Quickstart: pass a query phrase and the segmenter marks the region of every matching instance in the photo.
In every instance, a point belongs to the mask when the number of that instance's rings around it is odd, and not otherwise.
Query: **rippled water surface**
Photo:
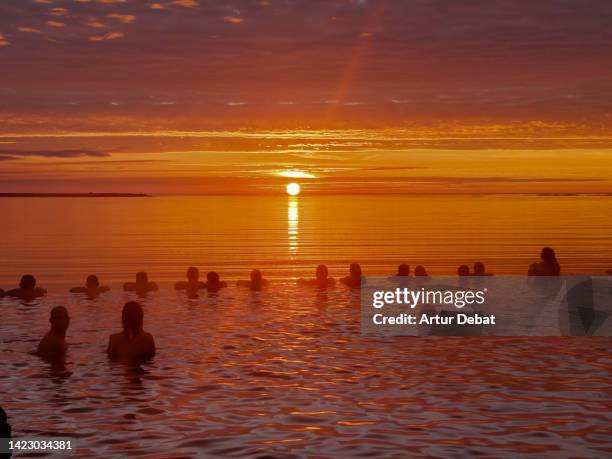
[[[49,290],[48,298],[28,305],[4,298],[0,300],[0,397],[16,436],[71,437],[78,448],[77,457],[123,456],[162,457],[408,457],[461,457],[472,454],[487,457],[605,457],[612,454],[612,362],[610,338],[376,338],[360,336],[358,295],[339,287],[322,294],[295,286],[293,278],[310,271],[319,258],[329,263],[335,276],[347,261],[358,260],[373,273],[388,273],[399,260],[425,264],[434,272],[449,272],[458,260],[485,259],[495,272],[520,273],[538,246],[550,243],[558,249],[563,266],[579,272],[605,269],[610,259],[611,201],[550,198],[506,198],[474,204],[474,199],[422,207],[415,199],[391,198],[387,201],[343,197],[326,202],[270,198],[262,202],[189,198],[153,198],[149,200],[34,200],[32,213],[18,211],[21,200],[0,201],[0,211],[9,217],[2,226],[1,287],[7,287],[21,272],[32,271]],[[120,292],[120,282],[137,269],[147,269],[160,284],[160,291],[144,299],[145,329],[154,334],[159,351],[154,361],[136,369],[108,362],[104,352],[109,333],[119,330],[122,303],[133,297]],[[172,290],[170,280],[179,280],[189,264],[217,268],[232,284],[253,266],[262,267],[272,280],[270,291],[256,294],[232,286],[218,295],[190,299]],[[48,327],[48,311],[58,303],[68,306],[72,319],[67,338],[70,347],[66,366],[52,366],[29,354]],[[66,290],[94,270],[111,285],[111,292],[94,300],[68,295]],[[478,220],[495,209],[500,211],[479,226],[470,220],[476,211]],[[591,217],[570,220],[568,211]],[[520,237],[509,237],[511,227]]]

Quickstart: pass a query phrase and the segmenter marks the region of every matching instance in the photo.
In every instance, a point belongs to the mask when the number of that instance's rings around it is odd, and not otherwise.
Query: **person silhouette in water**
[[[489,276],[493,275],[491,273],[487,273],[486,270],[484,263],[479,261],[480,262],[475,262],[473,266],[473,276]]]
[[[5,293],[3,289],[0,289],[0,298],[4,297],[5,295]]]
[[[250,274],[250,280],[239,280],[237,283],[238,286],[248,287],[250,290],[257,291],[261,290],[268,285],[269,282],[263,278],[262,272],[258,269],[253,269]]]
[[[321,264],[317,266],[314,279],[304,279],[302,278],[298,279],[297,284],[303,286],[311,286],[316,287],[320,289],[326,289],[331,286],[335,285],[335,279],[329,277],[328,266]]]
[[[465,265],[460,265],[457,270],[457,275],[462,277],[465,276],[469,276],[470,274],[469,270],[469,266]]]
[[[541,251],[540,257],[542,261],[530,265],[528,272],[528,276],[559,276],[561,271],[560,265],[556,258],[556,255],[554,249],[550,247],[544,247]]]
[[[200,281],[199,278],[200,273],[198,267],[189,267],[186,274],[187,281],[182,281],[176,282],[174,286],[175,290],[182,290],[186,291],[190,294],[196,294],[198,290],[206,288],[206,283]]]
[[[156,348],[153,336],[149,333],[143,330],[143,317],[144,315],[142,307],[139,302],[131,301],[124,305],[122,313],[122,323],[123,329],[121,332],[110,335],[108,344],[107,353],[110,359],[138,363],[151,359],[156,354]]]
[[[214,271],[207,272],[207,281],[205,285],[207,291],[213,293],[218,292],[222,288],[227,287],[227,283],[223,281],[220,281],[220,277],[218,273]]]
[[[111,289],[107,286],[100,286],[99,280],[97,276],[92,274],[87,277],[86,280],[85,286],[74,287],[70,289],[70,293],[81,294],[86,294],[89,298],[94,298],[101,294],[109,291]]]
[[[340,280],[345,285],[351,288],[361,288],[362,274],[362,270],[360,265],[356,263],[351,263],[349,267],[349,276],[346,276]]]
[[[12,431],[11,426],[8,422],[8,418],[6,413],[2,407],[0,407],[0,439],[11,439],[12,435]],[[0,458],[9,458],[13,455],[9,452],[10,453],[0,453]]]
[[[7,296],[14,297],[29,301],[43,296],[47,293],[45,289],[36,286],[36,278],[32,275],[23,275],[20,281],[18,288],[10,290],[4,293]]]
[[[410,266],[407,264],[403,263],[399,265],[398,266],[396,276],[399,277],[406,277],[410,276]]]
[[[131,282],[125,283],[123,286],[124,291],[131,292],[136,292],[140,296],[145,296],[149,292],[158,290],[157,283],[148,281],[148,276],[146,272],[137,272],[136,275],[136,282]]]
[[[56,306],[51,311],[49,321],[51,324],[51,329],[40,341],[37,348],[36,354],[46,360],[51,361],[55,361],[62,360],[65,356],[67,349],[67,345],[65,339],[66,333],[70,322],[70,318],[67,309],[62,306]]]
[[[417,267],[416,265],[414,272],[414,276],[419,277],[427,277],[428,275],[428,274],[424,266],[420,265],[418,265]]]

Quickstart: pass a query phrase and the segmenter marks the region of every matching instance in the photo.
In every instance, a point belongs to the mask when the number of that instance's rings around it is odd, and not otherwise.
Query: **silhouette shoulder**
[[[187,283],[184,281],[179,281],[174,284],[175,291],[176,290],[183,290],[187,288]]]

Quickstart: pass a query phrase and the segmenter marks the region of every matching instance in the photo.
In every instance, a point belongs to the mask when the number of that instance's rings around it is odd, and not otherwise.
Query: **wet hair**
[[[192,267],[189,267],[186,274],[187,279],[191,281],[197,281],[199,277],[199,269],[196,267]]]
[[[70,317],[67,309],[63,306],[57,306],[51,309],[49,321],[51,324],[53,329],[57,331],[65,332],[68,327]]]
[[[408,264],[402,263],[404,264],[400,264],[397,269],[397,276],[409,276],[410,271],[410,267]]]
[[[460,276],[469,276],[469,268],[467,265],[463,264],[464,265],[460,265],[457,270],[457,274]]]
[[[426,270],[424,266],[420,265],[419,265],[415,267],[414,274],[416,276],[426,276],[428,275]]]
[[[58,319],[67,317],[69,314],[68,315],[68,310],[63,306],[57,306],[53,308],[52,309],[50,313],[50,320]]]
[[[555,260],[556,260],[556,255],[554,249],[550,247],[545,247],[543,248],[542,248],[540,256],[543,261],[547,262],[551,262]]]
[[[207,281],[210,283],[219,283],[220,279],[220,278],[219,274],[215,271],[211,271],[207,273]]]
[[[93,275],[89,275],[86,280],[86,286],[93,286],[98,287],[99,285],[99,280],[97,276],[92,274]]]
[[[148,274],[145,272],[137,272],[136,275],[136,282],[139,283],[147,283],[148,281]]]
[[[0,425],[4,425],[7,424],[8,418],[6,413],[2,407],[0,407]]]
[[[357,263],[351,263],[349,267],[349,269],[350,275],[355,277],[360,276],[362,275],[362,271],[361,266]]]
[[[258,269],[253,269],[250,274],[250,278],[252,282],[259,282],[261,281],[263,276],[262,275],[261,271]]]
[[[124,331],[129,331],[133,335],[137,334],[141,332],[143,327],[143,310],[141,304],[135,301],[132,301],[125,303],[122,312],[122,322]]]
[[[328,268],[327,266],[323,264],[319,264],[316,269],[316,278],[319,279],[327,279],[328,275]]]
[[[473,266],[473,268],[474,274],[479,275],[484,275],[486,271],[485,266],[483,262],[475,262]]]
[[[23,275],[21,279],[19,284],[20,288],[26,290],[30,290],[35,288],[37,282],[35,277],[33,275],[27,274],[28,275]]]

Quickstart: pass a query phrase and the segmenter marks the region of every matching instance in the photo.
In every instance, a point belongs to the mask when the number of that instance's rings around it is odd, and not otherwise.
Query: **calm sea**
[[[414,456],[441,457],[604,457],[610,455],[612,442],[612,338],[377,338],[360,336],[359,294],[337,287],[324,294],[295,286],[294,278],[311,273],[317,263],[326,262],[335,276],[343,274],[349,261],[361,262],[367,274],[390,274],[399,262],[425,265],[432,274],[452,274],[458,264],[482,260],[493,273],[523,274],[543,245],[554,246],[565,273],[599,273],[612,268],[612,197],[384,197],[346,196],[338,197],[164,197],[125,199],[0,199],[0,287],[11,287],[25,271],[35,274],[50,296],[29,304],[0,298],[0,405],[7,411],[15,436],[71,438],[78,449],[76,457],[407,457]],[[108,362],[104,352],[109,333],[119,331],[122,304],[133,297],[120,291],[119,282],[132,279],[136,270],[146,270],[162,289],[144,300],[145,328],[155,336],[159,352],[152,362],[135,369]],[[182,279],[188,265],[217,270],[228,280],[246,277],[250,268],[259,266],[272,281],[269,292],[253,293],[232,286],[218,294],[189,299],[171,289],[171,282]],[[71,315],[67,364],[52,366],[29,354],[47,329],[49,309],[60,303],[67,306]],[[93,301],[67,294],[67,287],[82,283],[86,275],[95,271],[113,290]]]
[[[366,274],[393,274],[398,263],[423,264],[431,274],[454,274],[458,265],[482,260],[492,272],[500,274],[523,274],[538,257],[540,248],[547,245],[555,248],[565,273],[601,273],[612,268],[612,197],[474,196],[410,196],[228,197],[202,197],[102,198],[64,198],[0,199],[0,214],[4,223],[0,226],[0,286],[6,287],[15,283],[20,274],[32,271],[43,285],[81,282],[88,273],[96,273],[104,280],[111,282],[131,280],[136,271],[147,270],[153,280],[170,281],[182,278],[187,267],[195,264],[204,271],[214,269],[227,278],[245,277],[251,268],[261,268],[267,277],[283,280],[312,273],[317,263],[327,263],[333,275],[345,274],[349,262],[360,262]]]

